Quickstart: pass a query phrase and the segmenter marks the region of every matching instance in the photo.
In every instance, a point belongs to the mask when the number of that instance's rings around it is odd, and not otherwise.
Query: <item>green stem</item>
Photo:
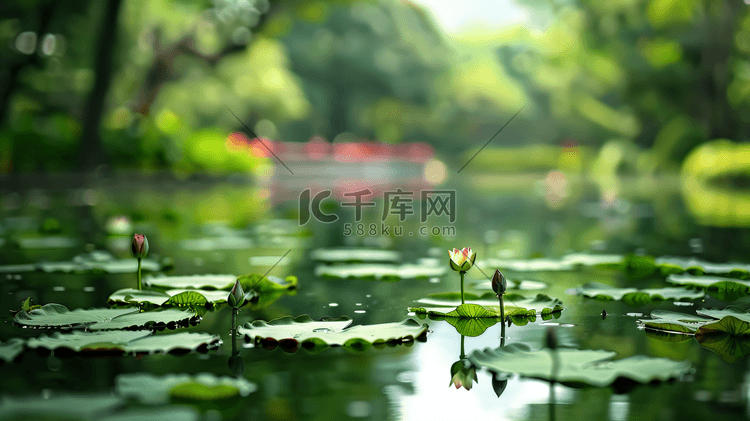
[[[460,344],[461,346],[460,355],[460,359],[464,359],[466,358],[464,346],[465,336],[463,335],[461,335],[461,340]]]
[[[138,265],[137,280],[137,284],[138,290],[142,290],[141,271],[141,258],[138,258]]]
[[[501,347],[504,346],[505,340],[505,318],[504,307],[503,294],[498,294],[500,310],[501,320]]]
[[[232,338],[232,355],[236,355],[236,316],[237,310],[238,309],[234,308],[231,311],[231,329],[230,333]]]
[[[463,304],[465,303],[464,296],[464,280],[465,272],[461,271],[459,272],[460,276],[460,280],[461,294],[461,304]]]

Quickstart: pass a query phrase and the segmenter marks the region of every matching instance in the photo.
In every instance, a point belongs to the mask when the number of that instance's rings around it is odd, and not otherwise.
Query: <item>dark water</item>
[[[512,191],[490,192],[474,189],[470,183],[451,185],[460,192],[456,237],[410,237],[346,236],[341,231],[352,215],[339,208],[340,222],[306,227],[313,236],[299,235],[294,222],[280,224],[276,219],[293,217],[296,204],[259,205],[254,216],[217,225],[212,229],[253,240],[251,249],[199,251],[185,249],[181,240],[208,236],[200,224],[215,215],[220,219],[242,205],[220,200],[233,194],[255,196],[258,188],[243,183],[185,184],[164,190],[145,182],[141,188],[93,185],[90,191],[64,188],[3,193],[4,242],[0,265],[69,259],[88,248],[107,248],[120,257],[128,257],[128,239],[107,237],[104,228],[108,217],[124,214],[133,218],[135,231],[148,233],[153,253],[169,256],[174,260],[173,274],[266,272],[274,258],[293,250],[270,274],[299,276],[299,293],[283,297],[263,311],[241,311],[238,321],[267,320],[287,315],[351,316],[355,325],[402,321],[413,301],[431,292],[458,291],[458,276],[451,271],[441,278],[392,282],[320,279],[313,274],[316,263],[307,258],[310,250],[325,246],[382,246],[401,251],[406,261],[434,255],[447,265],[447,248],[471,245],[483,256],[559,256],[571,250],[616,253],[643,251],[656,255],[695,255],[716,261],[735,260],[746,251],[741,241],[726,245],[743,231],[707,228],[696,224],[682,206],[678,191],[668,188],[651,198],[619,196],[617,204],[603,204],[591,185],[572,192],[563,204],[553,203],[532,184]],[[493,391],[489,372],[478,371],[478,382],[470,391],[449,387],[451,365],[460,358],[461,336],[448,322],[424,320],[431,326],[426,341],[357,353],[335,347],[315,355],[302,351],[294,353],[246,346],[241,349],[245,377],[259,386],[249,397],[198,405],[204,419],[519,419],[700,420],[719,415],[724,419],[748,418],[748,358],[731,364],[693,340],[676,343],[652,338],[636,327],[637,314],[659,309],[689,312],[701,307],[723,307],[729,304],[710,297],[689,307],[668,302],[637,307],[574,296],[570,290],[591,280],[618,286],[664,287],[662,280],[632,281],[619,271],[586,269],[577,271],[506,274],[546,282],[550,287],[540,291],[563,301],[565,308],[560,317],[507,328],[507,343],[521,342],[540,349],[545,330],[552,325],[564,346],[617,351],[617,358],[641,355],[691,361],[693,373],[675,382],[641,386],[621,395],[608,388],[573,389],[556,384],[553,399],[547,382],[513,377],[499,399]],[[201,323],[186,330],[220,334],[224,345],[206,354],[133,356],[103,358],[42,356],[27,350],[18,362],[0,366],[3,376],[0,392],[3,396],[57,396],[72,393],[112,393],[116,376],[121,373],[211,373],[232,376],[229,308],[206,313]],[[135,285],[133,275],[28,274],[8,275],[0,287],[0,309],[15,310],[28,295],[37,303],[61,303],[72,309],[105,307],[110,292]],[[40,237],[38,225],[48,218],[56,218],[62,229],[53,235],[74,238],[75,247],[32,249],[17,248],[10,239],[25,235]],[[494,325],[479,337],[464,338],[465,352],[499,345],[500,325]],[[14,327],[8,311],[0,325],[0,340],[40,335],[39,331]],[[486,231],[496,229],[499,238],[485,245]],[[477,270],[468,273],[467,279],[483,279]],[[405,227],[419,226],[418,221],[406,221]],[[205,199],[209,210],[197,210]],[[247,209],[236,209],[238,214],[247,215]],[[377,212],[365,218],[379,220]],[[602,309],[610,315],[602,320]]]

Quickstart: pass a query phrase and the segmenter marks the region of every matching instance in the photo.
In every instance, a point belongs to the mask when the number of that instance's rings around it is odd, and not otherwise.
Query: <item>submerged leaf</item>
[[[393,264],[351,264],[330,266],[320,265],[315,268],[315,276],[339,279],[360,279],[371,280],[394,281],[405,279],[414,279],[438,277],[444,275],[446,271],[445,266],[437,266],[421,264],[405,264],[401,265]]]
[[[683,301],[700,299],[705,296],[705,292],[678,288],[643,289],[629,288],[619,288],[595,282],[590,282],[578,288],[578,293],[586,297],[604,300],[615,300],[622,301],[629,305],[636,306],[642,306],[650,303],[655,300],[668,300]]]
[[[377,346],[389,343],[401,343],[410,342],[426,334],[428,325],[419,323],[411,318],[400,322],[366,325],[350,326],[352,320],[344,317],[336,319],[313,320],[310,316],[303,315],[296,318],[289,316],[268,322],[262,321],[255,321],[239,327],[239,332],[245,336],[246,340],[253,340],[258,344],[270,349],[280,346],[287,352],[296,352],[300,346],[311,352],[318,352],[330,346],[341,346],[357,351],[365,350],[372,345]]]
[[[525,377],[535,378],[549,381],[553,380],[569,386],[578,387],[592,386],[597,387],[623,387],[629,381],[644,384],[660,381],[665,381],[682,376],[690,371],[690,365],[687,361],[679,362],[663,358],[654,358],[643,356],[638,356],[612,361],[616,353],[602,350],[583,350],[560,348],[553,352],[547,349],[532,351],[524,344],[512,344],[504,347],[474,351],[469,358],[472,364],[485,368],[494,373],[515,373]],[[555,359],[557,362],[553,379],[553,361],[552,352],[556,353]]]
[[[161,404],[168,403],[171,397],[193,400],[213,400],[247,396],[257,390],[257,386],[243,377],[235,378],[225,376],[219,377],[209,373],[201,373],[193,375],[183,374],[170,374],[162,376],[157,376],[147,373],[119,374],[115,381],[115,390],[117,394],[127,398],[135,398],[143,404]]]

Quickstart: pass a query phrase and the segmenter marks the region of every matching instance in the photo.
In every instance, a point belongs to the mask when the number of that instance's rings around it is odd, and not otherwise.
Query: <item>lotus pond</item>
[[[624,194],[615,201],[600,200],[594,187],[580,181],[562,207],[532,185],[494,190],[468,178],[448,186],[460,199],[454,235],[360,235],[345,232],[354,210],[338,207],[326,211],[340,215],[338,222],[299,225],[296,203],[264,204],[257,215],[247,213],[245,197],[261,202],[257,187],[243,180],[171,181],[114,177],[71,187],[32,180],[27,188],[3,191],[0,225],[0,306],[6,310],[0,328],[1,396],[0,419],[179,420],[260,419],[496,419],[529,420],[552,419],[665,420],[706,419],[719,413],[723,419],[747,419],[750,384],[750,265],[742,230],[699,225],[685,207],[678,187],[666,180],[650,194]],[[463,298],[458,271],[452,270],[448,250],[471,246],[475,261],[465,271]],[[142,289],[136,284],[138,261],[130,252],[134,233],[146,234],[151,250],[141,259]],[[491,281],[497,269],[507,280],[501,304]],[[418,218],[387,223],[418,233]],[[238,303],[229,293],[238,282],[243,291]],[[364,217],[379,221],[380,211]]]

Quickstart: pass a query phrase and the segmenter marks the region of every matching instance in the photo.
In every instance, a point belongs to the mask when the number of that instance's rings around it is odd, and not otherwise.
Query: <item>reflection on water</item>
[[[242,416],[251,419],[464,419],[469,414],[476,419],[706,419],[719,407],[725,419],[744,419],[747,411],[746,361],[736,357],[735,364],[697,340],[666,342],[638,329],[635,319],[656,309],[691,311],[696,307],[724,307],[727,303],[711,296],[692,307],[677,307],[685,303],[651,303],[636,309],[617,302],[606,302],[607,318],[602,318],[603,302],[565,293],[591,280],[616,286],[657,287],[660,280],[629,280],[617,270],[588,269],[554,272],[508,273],[509,279],[531,279],[540,292],[562,300],[566,309],[553,320],[539,317],[522,325],[495,323],[477,337],[464,337],[446,321],[427,320],[431,331],[426,342],[355,354],[343,349],[331,349],[323,354],[271,352],[242,345],[234,335],[217,351],[202,355],[101,358],[43,356],[26,351],[19,362],[5,365],[0,394],[40,396],[44,390],[56,396],[70,391],[110,394],[116,374],[146,372],[158,374],[207,372],[246,378],[259,386],[258,392],[238,403]],[[96,208],[82,199],[71,208],[65,195],[49,194],[50,207],[32,212],[19,195],[19,207],[2,209],[3,240],[0,264],[35,263],[39,260],[66,261],[85,251],[88,242],[100,249],[116,243],[103,227],[107,224],[122,225],[121,215],[127,215],[134,229],[147,232],[154,252],[173,258],[175,274],[264,272],[288,249],[294,250],[270,275],[299,277],[299,292],[295,296],[281,295],[268,305],[244,310],[238,316],[237,324],[259,319],[268,320],[287,315],[309,314],[314,317],[349,315],[357,325],[400,321],[413,300],[434,292],[457,292],[458,282],[451,273],[431,279],[386,282],[316,278],[309,251],[323,247],[372,245],[373,238],[342,236],[339,224],[298,227],[292,203],[273,209],[256,194],[254,186],[205,186],[191,194],[190,189],[170,189],[134,194],[120,188],[80,197],[96,198]],[[646,211],[608,228],[604,226],[611,218],[587,214],[570,195],[551,210],[543,197],[479,195],[457,181],[463,215],[457,219],[457,238],[387,238],[388,243],[410,262],[429,256],[428,249],[453,244],[485,244],[479,258],[529,257],[536,254],[555,259],[574,251],[589,251],[593,244],[604,254],[622,254],[641,248],[653,255],[689,255],[715,261],[733,260],[746,251],[740,246],[717,259],[712,238],[717,233],[692,224],[683,224],[679,233],[667,238],[653,230],[672,216],[660,214],[659,204],[635,197],[627,198]],[[642,386],[623,396],[609,389],[577,389],[516,376],[501,379],[481,369],[471,376],[471,391],[446,386],[446,375],[453,365],[474,350],[522,342],[540,347],[544,329],[554,323],[561,345],[616,351],[621,358],[640,355],[691,361],[696,370],[687,380],[653,387]],[[0,308],[16,310],[29,295],[37,303],[57,302],[72,308],[101,308],[112,291],[133,286],[132,275],[115,273],[57,274],[9,274],[0,285]],[[39,235],[37,226],[49,216],[60,220],[61,235],[77,239],[82,245],[71,248],[28,249],[9,247],[12,238]],[[205,313],[202,322],[187,331],[225,333],[232,322],[229,308]],[[0,341],[39,334],[4,323],[0,325]],[[695,254],[690,240],[702,235],[703,254]],[[743,340],[729,346],[737,357],[748,347]],[[128,258],[127,251],[114,246],[108,249],[118,258]],[[467,285],[480,284],[486,280],[468,273]],[[580,200],[599,203],[595,193],[585,193]],[[342,222],[352,215],[339,209]],[[232,417],[218,408],[219,417]]]

